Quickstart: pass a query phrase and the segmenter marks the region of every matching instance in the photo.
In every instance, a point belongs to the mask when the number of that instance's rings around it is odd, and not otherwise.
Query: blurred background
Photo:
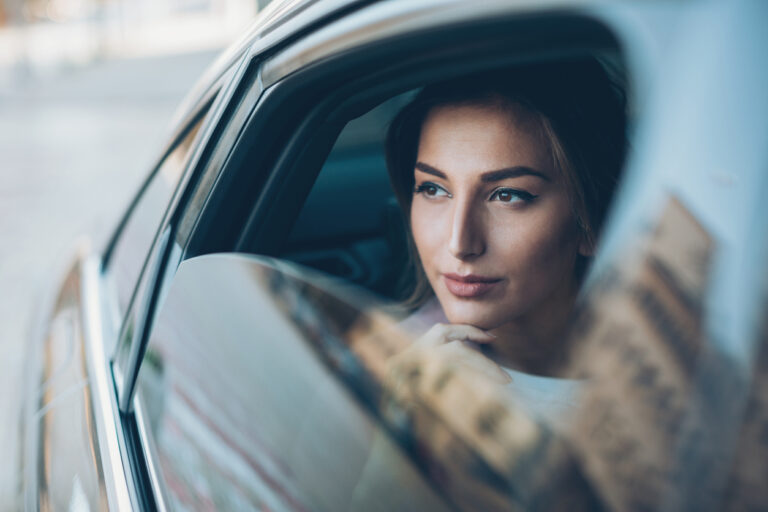
[[[266,0],[0,0],[0,291],[0,485],[0,510],[19,509],[19,421],[23,376],[24,349],[40,310],[40,302],[70,259],[77,236],[86,233],[100,240],[108,235],[162,149],[171,129],[170,123],[176,107],[217,54],[244,31]]]

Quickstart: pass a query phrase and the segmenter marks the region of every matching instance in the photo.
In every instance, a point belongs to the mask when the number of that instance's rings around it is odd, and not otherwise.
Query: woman
[[[465,353],[466,358],[503,382],[511,381],[523,399],[542,415],[557,414],[573,401],[573,382],[548,378],[562,374],[569,349],[565,333],[582,277],[592,254],[623,160],[625,149],[625,103],[622,94],[596,60],[586,59],[519,67],[504,73],[495,72],[427,86],[396,117],[387,136],[387,152],[390,178],[409,224],[415,286],[409,302],[421,308],[414,317],[444,319],[418,340],[417,346]],[[489,359],[479,358],[465,347],[480,349]]]

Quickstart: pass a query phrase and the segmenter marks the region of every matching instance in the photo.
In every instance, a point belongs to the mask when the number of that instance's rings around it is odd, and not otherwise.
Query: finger
[[[451,342],[437,348],[436,350],[446,353],[451,361],[457,362],[461,366],[469,368],[484,374],[496,382],[502,384],[507,384],[513,380],[506,371],[494,361],[478,352],[466,346],[461,342]]]
[[[474,326],[463,324],[436,324],[421,338],[417,342],[418,346],[427,347],[437,346],[454,341],[473,341],[477,343],[489,343],[495,340],[494,336],[487,332]]]

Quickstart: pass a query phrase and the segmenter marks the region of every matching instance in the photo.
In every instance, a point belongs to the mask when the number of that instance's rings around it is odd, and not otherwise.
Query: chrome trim
[[[145,414],[141,393],[137,392],[134,399],[134,412],[139,436],[145,461],[146,461],[149,477],[155,499],[155,504],[158,511],[163,512],[167,510],[166,506],[168,493],[160,472],[160,465],[156,453],[156,449],[153,438],[148,435],[149,429],[148,419]]]
[[[82,259],[81,267],[82,285],[81,310],[83,325],[84,347],[90,384],[91,399],[95,405],[93,410],[108,502],[111,509],[119,511],[134,511],[134,505],[139,503],[136,496],[133,476],[127,459],[123,458],[121,448],[124,444],[117,401],[109,364],[104,348],[104,326],[102,322],[102,306],[100,290],[101,266],[99,258],[94,254]]]

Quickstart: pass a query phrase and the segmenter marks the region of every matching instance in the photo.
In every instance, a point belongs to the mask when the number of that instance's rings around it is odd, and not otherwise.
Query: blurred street
[[[162,149],[171,128],[169,124],[176,107],[218,52],[208,49],[193,53],[112,60],[96,60],[88,64],[57,71],[53,76],[9,76],[12,70],[0,68],[0,182],[0,348],[3,356],[0,368],[0,510],[15,510],[20,507],[18,486],[20,441],[18,432],[25,344],[28,340],[42,295],[53,290],[58,273],[65,269],[77,236],[88,233],[99,244],[109,233]]]

